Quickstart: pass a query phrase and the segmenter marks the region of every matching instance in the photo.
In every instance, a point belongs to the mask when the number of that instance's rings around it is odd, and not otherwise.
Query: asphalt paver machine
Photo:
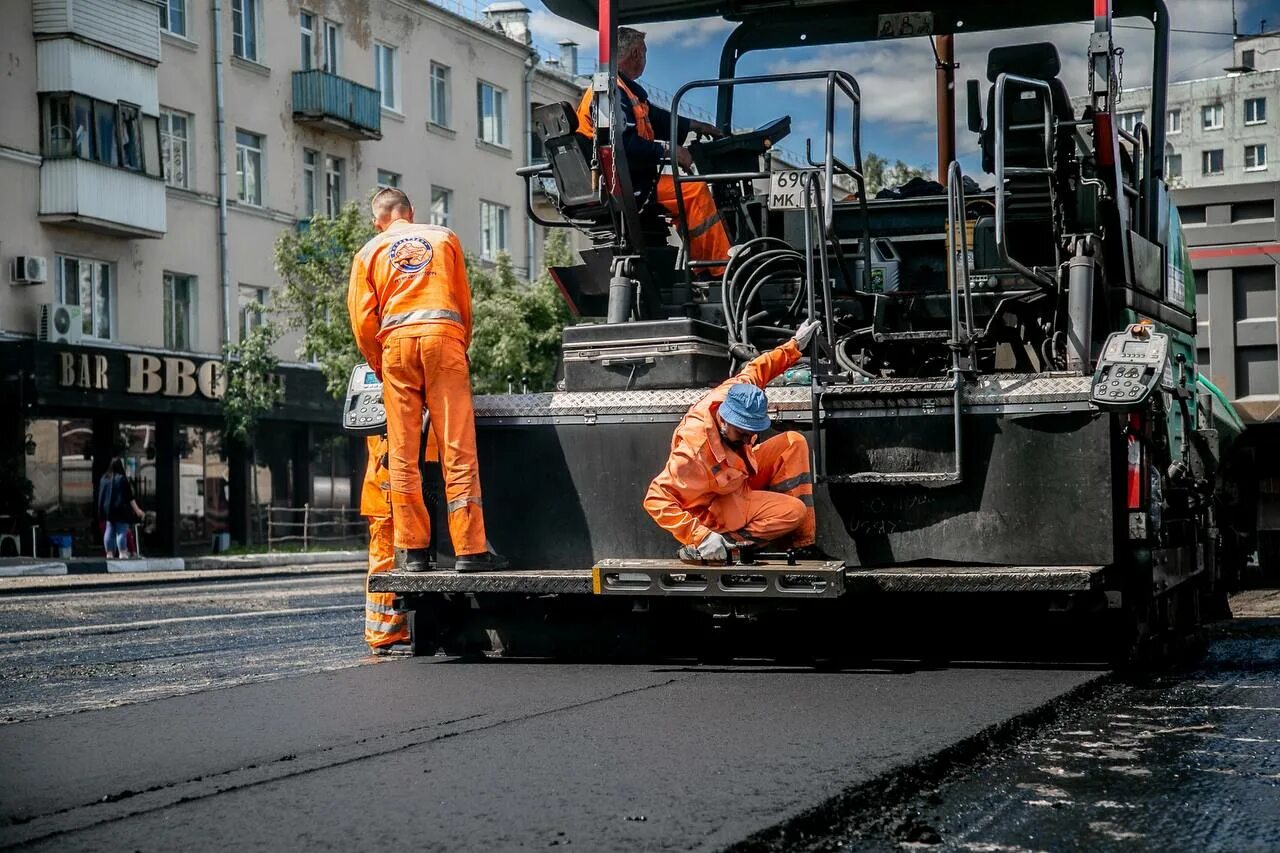
[[[1062,620],[1069,634],[1117,658],[1143,657],[1218,612],[1251,547],[1247,498],[1236,485],[1234,449],[1243,426],[1228,402],[1197,368],[1195,287],[1177,213],[1169,200],[1163,170],[1170,21],[1163,0],[1026,4],[1001,0],[926,5],[879,0],[546,0],[550,10],[600,33],[594,134],[578,134],[574,104],[548,104],[532,116],[549,161],[521,170],[536,221],[587,235],[580,264],[552,270],[579,323],[564,332],[563,379],[555,392],[476,398],[487,530],[513,568],[498,574],[396,573],[371,578],[371,589],[398,592],[415,616],[419,648],[500,645],[512,654],[589,651],[570,639],[557,646],[557,629],[591,613],[659,641],[731,635],[734,625],[754,625],[822,657],[846,654],[903,601],[916,601],[893,620],[944,646],[940,613],[971,627]],[[761,558],[725,567],[688,567],[672,560],[676,545],[641,509],[644,490],[667,456],[672,428],[691,404],[755,353],[780,343],[809,316],[823,324],[805,365],[766,390],[777,427],[806,432],[811,449],[821,561]],[[694,181],[710,187],[735,247],[728,258],[694,260],[684,222],[633,191],[616,92],[618,26],[712,16],[735,24],[722,47],[718,78],[688,82],[674,95],[673,112],[697,89],[713,93],[721,130],[763,90],[816,93],[822,124],[796,155],[777,144],[791,132],[792,117],[690,144],[697,170],[672,174],[677,190]],[[919,191],[869,195],[863,168],[864,91],[855,76],[837,68],[752,75],[737,73],[748,54],[908,37],[932,41],[939,82],[939,180]],[[967,81],[968,126],[977,136],[982,171],[966,176],[954,155],[954,43],[971,38],[988,45],[984,82]],[[1124,49],[1112,29],[1115,17],[1146,22],[1123,33],[1149,50],[1152,106],[1149,123],[1121,124],[1117,112]],[[1088,65],[1069,75],[1054,43],[1026,39],[1027,28],[1073,23]],[[532,199],[544,192],[559,216],[540,217]],[[1012,628],[1000,634],[1010,649],[1021,642]]]

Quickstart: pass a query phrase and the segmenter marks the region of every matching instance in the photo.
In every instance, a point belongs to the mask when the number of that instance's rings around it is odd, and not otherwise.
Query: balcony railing
[[[379,91],[339,76],[319,70],[293,72],[292,80],[293,115],[296,122],[322,125],[330,131],[352,138],[376,140],[381,139],[381,101]]]

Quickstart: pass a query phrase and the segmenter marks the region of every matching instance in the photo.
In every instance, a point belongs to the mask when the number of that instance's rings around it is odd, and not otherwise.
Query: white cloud
[[[646,32],[646,42],[650,47],[661,46],[673,46],[690,49],[714,46],[718,52],[720,46],[736,24],[721,18],[704,18],[688,21],[662,22],[638,26]]]

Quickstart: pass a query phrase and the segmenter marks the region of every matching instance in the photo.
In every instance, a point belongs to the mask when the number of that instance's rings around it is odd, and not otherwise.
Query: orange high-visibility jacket
[[[363,516],[370,518],[385,518],[391,516],[390,497],[390,482],[388,462],[388,441],[386,436],[368,436],[366,442],[368,458],[361,494],[360,511]]]
[[[713,531],[709,523],[715,520],[709,508],[713,501],[726,499],[742,501],[744,515],[748,481],[757,471],[753,446],[743,445],[741,454],[726,448],[714,415],[732,385],[746,382],[762,388],[801,359],[801,352],[793,340],[752,360],[739,373],[710,392],[691,408],[678,425],[673,436],[670,455],[664,468],[653,480],[644,501],[646,511],[682,544],[695,545]]]
[[[419,325],[418,334],[455,337],[469,347],[472,333],[472,307],[463,251],[455,234],[446,227],[395,220],[385,231],[371,239],[353,258],[348,295],[348,308],[357,346],[380,377],[382,343],[393,330]]]

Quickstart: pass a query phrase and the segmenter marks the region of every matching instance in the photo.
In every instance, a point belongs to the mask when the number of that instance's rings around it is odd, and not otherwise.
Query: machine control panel
[[[1165,371],[1168,355],[1169,340],[1166,334],[1155,332],[1146,324],[1133,324],[1123,331],[1111,334],[1106,341],[1093,378],[1091,401],[1096,405],[1117,408],[1129,408],[1142,404],[1160,383]]]
[[[348,385],[343,418],[343,427],[347,431],[366,435],[383,433],[386,429],[386,413],[383,401],[381,381],[366,362],[354,366]]]

